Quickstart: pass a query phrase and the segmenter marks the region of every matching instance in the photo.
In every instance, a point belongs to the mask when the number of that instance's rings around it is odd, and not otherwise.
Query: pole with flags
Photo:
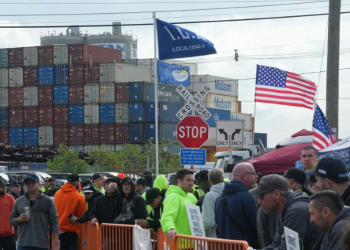
[[[156,12],[153,12],[154,26],[154,84],[155,104],[155,134],[156,154],[156,174],[158,177],[159,173],[159,162],[158,156],[159,156],[158,131],[158,79],[157,66],[158,62],[157,55],[157,27]]]

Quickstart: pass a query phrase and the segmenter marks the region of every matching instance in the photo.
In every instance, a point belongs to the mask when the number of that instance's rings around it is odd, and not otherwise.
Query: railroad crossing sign
[[[208,125],[201,117],[197,116],[187,116],[182,121],[181,120],[177,126],[177,138],[180,142],[185,148],[199,148],[208,140],[208,136],[209,132]]]
[[[211,114],[199,101],[209,93],[209,88],[208,86],[204,86],[194,95],[191,94],[183,85],[179,85],[176,89],[176,91],[188,102],[177,112],[176,116],[181,120],[183,120],[189,113],[192,109],[195,109],[203,119],[208,120],[211,116]]]
[[[243,121],[217,121],[216,124],[216,147],[223,148],[241,148],[244,146],[243,143]]]

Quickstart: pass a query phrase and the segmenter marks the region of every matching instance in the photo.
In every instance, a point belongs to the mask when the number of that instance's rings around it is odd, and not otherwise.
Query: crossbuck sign
[[[191,110],[195,109],[198,113],[203,119],[207,120],[211,117],[211,113],[200,103],[199,103],[202,98],[206,96],[209,92],[209,88],[208,86],[204,86],[194,95],[191,94],[183,85],[179,85],[176,89],[176,91],[188,102],[177,112],[176,116],[181,120],[182,120],[189,114]]]

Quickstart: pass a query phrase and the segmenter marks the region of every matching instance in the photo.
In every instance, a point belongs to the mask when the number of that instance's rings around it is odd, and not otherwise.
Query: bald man
[[[217,226],[216,232],[218,238],[241,240],[247,241],[252,248],[259,248],[257,230],[257,208],[255,200],[255,197],[248,192],[251,189],[257,187],[257,174],[253,166],[248,163],[239,163],[234,168],[232,173],[233,175],[233,179],[230,183],[226,183],[224,189],[223,194],[218,197],[215,206],[215,218]]]

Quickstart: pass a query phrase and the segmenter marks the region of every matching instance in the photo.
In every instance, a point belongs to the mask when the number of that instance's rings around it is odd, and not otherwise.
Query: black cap
[[[0,187],[5,187],[6,185],[6,181],[5,180],[0,178]]]
[[[10,187],[17,186],[15,185],[20,185],[20,183],[16,180],[12,180],[10,184]]]
[[[115,177],[109,177],[104,181],[104,185],[105,184],[112,180],[113,182],[117,182],[116,181]]]
[[[79,181],[79,175],[77,174],[70,174],[69,176],[68,174],[67,181],[75,182],[73,181]]]
[[[144,186],[146,185],[146,180],[143,178],[138,178],[135,183],[135,184],[140,185],[140,184]]]
[[[146,205],[147,205],[151,204],[154,200],[156,198],[160,195],[160,190],[157,188],[151,188],[147,190],[145,195],[146,197]]]
[[[55,178],[51,176],[48,180],[51,181],[55,181],[56,179]]]
[[[91,185],[87,185],[89,186],[85,186],[83,189],[83,192],[86,193],[91,193],[95,191],[95,188]]]
[[[311,170],[304,172],[307,173],[305,174],[309,176],[309,181],[313,182],[317,182],[317,181],[314,174],[315,174],[315,171],[314,170]]]
[[[104,177],[104,175],[100,173],[94,173],[92,179],[93,180],[99,179],[100,177]]]
[[[198,177],[203,181],[208,181],[208,177],[209,171],[207,170],[202,170],[198,173]]]
[[[147,170],[143,172],[143,176],[150,175],[152,175],[152,172],[148,170]]]
[[[31,179],[36,181],[39,182],[39,177],[34,173],[28,173],[25,178],[24,180],[24,184],[27,180]]]
[[[289,189],[288,181],[282,176],[275,174],[269,174],[271,175],[266,175],[261,178],[259,182],[257,187],[250,190],[248,191],[253,195],[260,195],[273,191],[277,189],[281,191],[288,191]]]
[[[296,182],[302,185],[304,185],[303,186],[309,194],[313,194],[315,192],[310,188],[309,183],[309,178],[303,170],[296,168],[290,168],[285,172],[283,176],[288,179],[294,179],[295,181]]]
[[[318,175],[321,177],[329,179],[333,181],[341,182],[343,181],[347,181],[349,176],[349,171],[346,166],[344,162],[341,158],[333,156],[327,156],[329,157],[322,158],[318,163],[315,169],[310,171],[309,175]]]
[[[82,180],[81,185],[83,187],[89,185],[93,184],[92,183],[89,179],[87,179],[83,181]]]

